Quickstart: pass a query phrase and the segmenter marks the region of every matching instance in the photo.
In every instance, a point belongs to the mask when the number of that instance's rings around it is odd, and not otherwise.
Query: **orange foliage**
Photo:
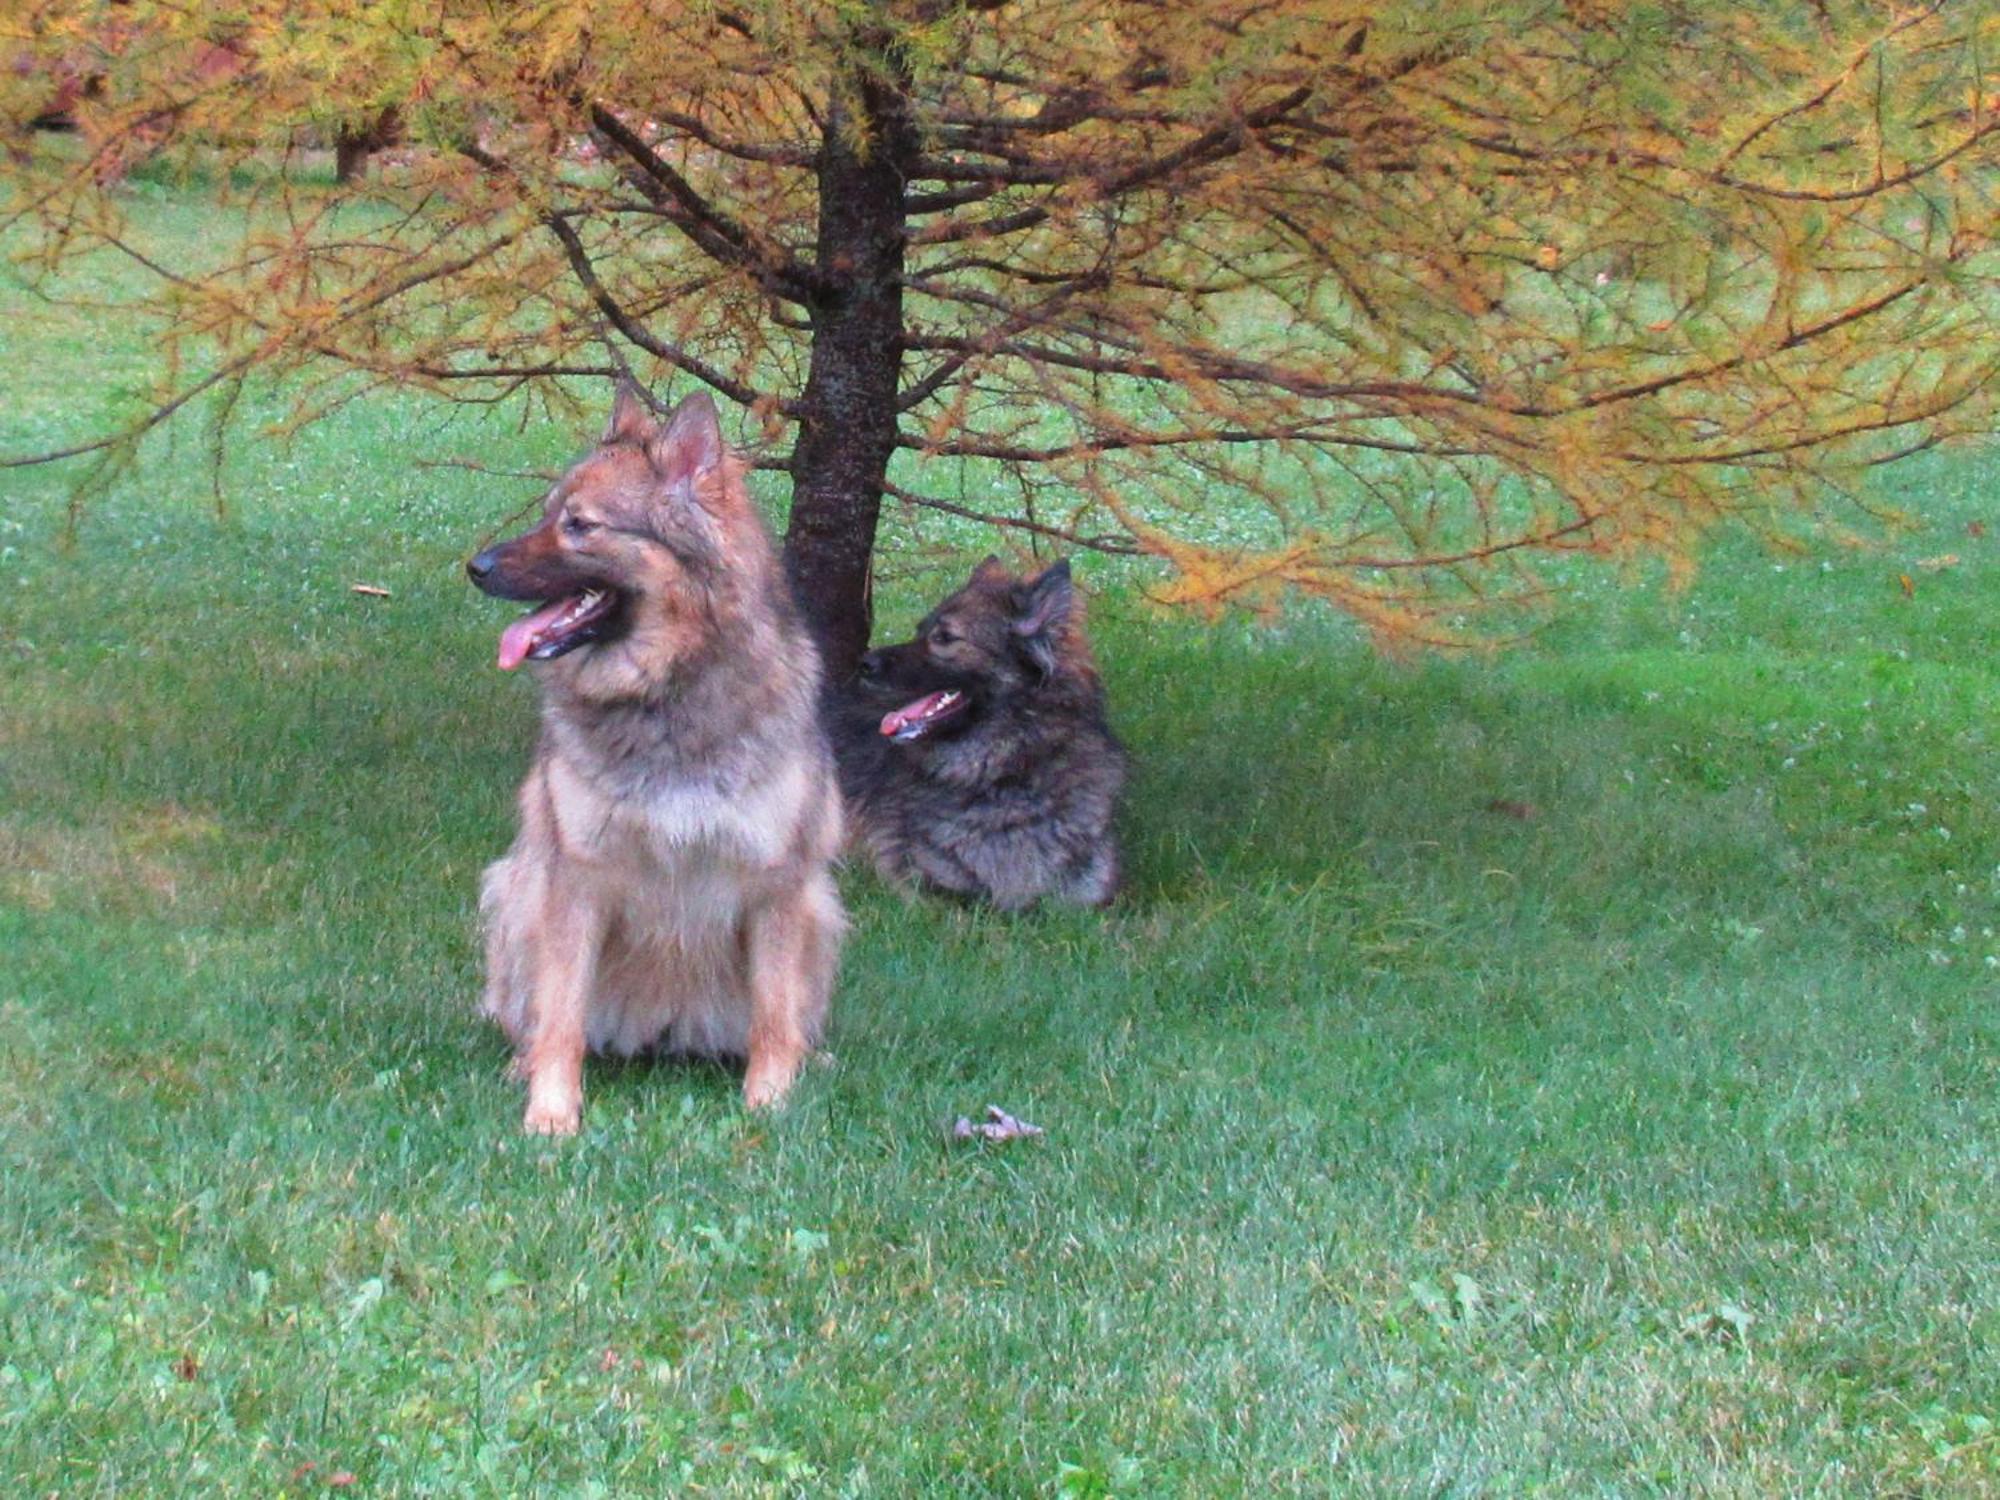
[[[821,333],[848,298],[885,291],[829,233],[828,161],[896,153],[901,347],[882,349],[899,391],[887,467],[855,471],[914,526],[927,505],[1076,544],[1157,556],[1169,602],[1266,607],[1290,589],[1331,598],[1387,641],[1456,642],[1507,628],[1481,606],[1542,599],[1535,560],[1563,552],[1685,561],[1720,521],[1784,535],[1852,502],[1861,470],[1959,433],[1990,431],[1999,343],[1990,336],[1996,96],[1982,58],[2000,57],[2000,23],[1985,6],[1673,0],[1658,5],[1232,0],[725,0],[719,4],[554,0],[532,6],[257,0],[233,7],[25,0],[0,43],[17,60],[2,105],[26,121],[57,72],[103,79],[75,108],[89,148],[18,167],[10,211],[44,221],[49,262],[103,245],[143,254],[101,169],[135,147],[255,161],[245,237],[202,268],[159,267],[157,307],[176,357],[152,419],[266,371],[299,377],[302,419],[381,384],[482,401],[567,399],[563,375],[699,380],[747,409],[767,467],[787,467]],[[301,148],[369,127],[392,108],[406,138],[371,180],[336,192]],[[139,427],[92,447],[128,454]],[[967,505],[940,492],[1019,495]]]

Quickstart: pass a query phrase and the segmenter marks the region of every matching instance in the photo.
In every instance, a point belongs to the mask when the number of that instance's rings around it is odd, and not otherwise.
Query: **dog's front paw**
[[[774,1038],[753,1037],[743,1085],[743,1098],[746,1109],[757,1110],[772,1108],[782,1103],[792,1087],[810,1050],[801,1036],[781,1036]]]
[[[743,1088],[743,1100],[746,1108],[753,1110],[771,1109],[782,1105],[795,1079],[796,1067],[780,1071],[775,1069],[761,1070],[754,1069],[746,1076]]]
[[[580,1101],[541,1101],[531,1100],[523,1117],[523,1130],[530,1135],[567,1136],[577,1133],[580,1123]]]

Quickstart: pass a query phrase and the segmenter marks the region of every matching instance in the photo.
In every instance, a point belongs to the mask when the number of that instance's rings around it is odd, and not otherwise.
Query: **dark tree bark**
[[[335,180],[337,184],[346,185],[356,180],[365,166],[370,152],[367,136],[343,131],[336,139],[335,146],[336,159]]]
[[[335,180],[337,184],[346,185],[356,181],[365,170],[372,155],[394,143],[401,133],[400,114],[394,106],[385,106],[370,124],[358,129],[349,128],[340,130],[335,141]]]
[[[817,168],[819,205],[811,350],[799,435],[790,461],[794,494],[783,554],[793,592],[820,645],[830,679],[847,676],[867,647],[872,626],[870,567],[887,465],[896,442],[898,385],[902,356],[902,278],[906,239],[905,182],[919,147],[900,70],[878,55],[878,70],[859,80],[855,95],[859,121],[838,101],[828,111]]]

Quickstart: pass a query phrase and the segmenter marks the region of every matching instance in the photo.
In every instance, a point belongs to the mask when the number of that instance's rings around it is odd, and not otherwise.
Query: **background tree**
[[[202,267],[158,265],[157,314],[175,374],[134,421],[68,453],[123,464],[145,432],[194,403],[224,422],[246,379],[294,376],[303,418],[387,384],[472,401],[574,401],[577,375],[697,380],[747,409],[763,465],[790,471],[787,568],[837,667],[867,641],[869,572],[883,497],[1165,562],[1164,599],[1213,608],[1301,589],[1331,599],[1385,639],[1465,640],[1541,593],[1534,560],[1561,551],[1687,560],[1699,536],[1727,517],[1780,537],[1833,518],[1864,467],[1990,423],[1997,342],[1990,334],[1997,24],[1987,6],[1685,0],[1370,4],[1306,0],[733,0],[722,4],[249,1],[234,6],[14,0],[8,109],[24,122],[56,69],[103,80],[74,102],[83,151],[35,154],[17,171],[10,215],[40,219],[38,267],[100,249],[147,257],[111,179],[140,152],[205,162],[215,191],[249,198],[244,234]],[[405,133],[398,161],[343,190],[290,168],[303,141],[355,140],[390,119]]]

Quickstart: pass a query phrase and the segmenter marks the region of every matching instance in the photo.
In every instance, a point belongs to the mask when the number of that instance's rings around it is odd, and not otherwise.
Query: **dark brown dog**
[[[910,642],[869,652],[860,678],[835,709],[836,739],[842,784],[859,840],[883,876],[1017,909],[1045,897],[1094,906],[1111,901],[1119,886],[1119,859],[1112,824],[1127,757],[1106,724],[1104,695],[1083,630],[1082,609],[1066,560],[1024,579],[988,557],[961,588],[929,613]]]
[[[525,1128],[564,1135],[578,1128],[584,1052],[669,1052],[748,1059],[742,1097],[753,1108],[781,1101],[823,1027],[844,918],[828,867],[842,840],[841,809],[830,751],[818,717],[820,661],[788,595],[777,559],[705,394],[689,397],[661,427],[631,390],[621,392],[604,441],[557,482],[533,531],[480,553],[467,567],[479,588],[503,598],[546,602],[502,632],[498,665],[536,664],[543,696],[542,739],[519,797],[520,827],[510,852],[487,870],[481,894],[487,941],[486,1012],[507,1030],[529,1089]]]

